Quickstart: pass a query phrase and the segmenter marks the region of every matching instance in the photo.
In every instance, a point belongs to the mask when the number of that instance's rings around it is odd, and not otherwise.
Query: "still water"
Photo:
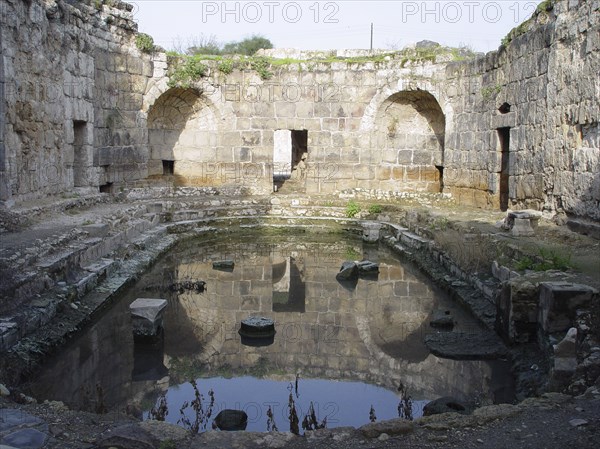
[[[424,403],[441,396],[495,403],[509,398],[512,384],[507,364],[496,362],[447,360],[431,355],[422,341],[426,333],[437,332],[428,324],[436,310],[449,311],[457,322],[454,332],[478,328],[478,323],[417,271],[384,248],[365,244],[351,236],[307,234],[279,236],[252,234],[226,239],[184,241],[157,263],[81,336],[74,340],[49,363],[30,386],[31,393],[39,399],[61,400],[74,408],[105,412],[119,409],[146,419],[159,416],[188,428],[195,420],[200,431],[210,429],[212,420],[223,408],[243,410],[248,414],[247,430],[266,431],[274,425],[281,431],[290,430],[289,417],[292,407],[301,421],[312,411],[320,425],[326,419],[326,427],[361,426],[375,416],[379,420],[392,418],[406,412],[408,396],[413,404],[409,411],[413,418],[421,416]],[[137,298],[166,298],[163,338],[152,344],[134,342],[128,306]],[[248,344],[238,335],[241,319],[259,315],[275,320],[276,334],[271,344]],[[341,285],[335,278],[342,261],[364,259],[379,263],[380,272],[377,278],[361,278],[353,285]],[[173,288],[178,282],[205,280],[206,288],[203,292]],[[211,262],[228,259],[236,262],[233,270],[215,270]]]

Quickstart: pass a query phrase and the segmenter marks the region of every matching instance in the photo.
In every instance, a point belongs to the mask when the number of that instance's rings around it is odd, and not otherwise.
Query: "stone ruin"
[[[129,4],[119,1],[6,0],[2,2],[2,56],[0,60],[0,201],[4,208],[33,199],[165,187],[213,188],[224,193],[269,194],[277,183],[288,178],[296,191],[309,195],[354,192],[387,198],[410,191],[451,195],[457,203],[493,209],[532,209],[549,215],[565,213],[575,226],[596,226],[600,218],[600,109],[597,80],[600,69],[597,3],[583,0],[547,2],[535,12],[532,18],[509,34],[509,43],[486,55],[463,61],[449,61],[446,54],[427,60],[355,51],[350,59],[345,52],[293,52],[293,63],[273,66],[267,77],[250,68],[221,71],[216,61],[205,61],[204,75],[196,80],[177,79],[177,60],[156,49],[146,53],[136,46],[137,27]],[[274,49],[273,57],[290,55]]]
[[[295,52],[293,62],[271,66],[269,77],[247,66],[225,73],[216,61],[204,61],[204,74],[193,81],[176,79],[181,61],[157,49],[145,53],[136,43],[137,31],[131,5],[118,1],[2,0],[0,23],[0,213],[33,200],[114,196],[131,200],[167,196],[221,195],[221,200],[203,200],[171,213],[163,202],[123,211],[139,221],[124,231],[117,226],[124,217],[115,217],[110,232],[106,224],[85,225],[88,247],[38,267],[62,274],[68,264],[84,269],[74,295],[81,297],[115,270],[116,260],[105,259],[124,244],[168,221],[173,235],[191,230],[190,221],[210,217],[209,207],[221,207],[229,214],[263,215],[287,208],[276,195],[290,188],[297,195],[290,206],[306,207],[302,201],[313,196],[342,197],[352,195],[389,200],[411,194],[453,199],[456,204],[510,212],[503,225],[516,237],[531,235],[540,217],[559,217],[578,230],[600,235],[600,46],[598,1],[574,0],[549,2],[509,35],[510,41],[494,52],[468,60],[449,61],[445,54],[426,60],[391,53]],[[496,328],[508,344],[539,340],[542,350],[556,355],[555,371],[568,378],[573,372],[573,344],[583,329],[575,302],[580,295],[597,302],[598,292],[583,286],[515,281],[509,268],[497,266],[497,278],[503,282],[497,299]],[[1,348],[6,349],[52,317],[56,304],[36,299],[42,313],[34,320],[0,320]],[[395,242],[415,252],[430,250],[430,242],[404,228],[394,227]],[[53,276],[24,281],[11,298],[16,304],[51,285]],[[361,229],[366,242],[382,238],[381,223],[365,221]],[[167,236],[157,233],[147,246],[169,245]],[[570,288],[576,292],[561,303],[554,299]],[[272,195],[267,205],[253,203],[253,197]],[[589,358],[599,359],[600,347],[592,346]],[[277,50],[263,55],[275,58],[289,54]],[[480,284],[487,297],[493,297],[493,288]],[[158,329],[161,320],[150,320],[152,333]],[[27,268],[28,254],[14,266]]]

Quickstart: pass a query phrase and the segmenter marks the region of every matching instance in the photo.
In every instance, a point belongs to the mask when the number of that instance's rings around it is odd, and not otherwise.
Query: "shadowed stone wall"
[[[2,56],[2,79],[0,90],[3,109],[0,138],[0,200],[8,203],[51,195],[69,195],[77,187],[97,192],[100,185],[147,177],[147,152],[145,123],[138,120],[147,81],[152,74],[150,60],[139,52],[134,44],[136,25],[131,18],[132,5],[116,1],[109,6],[101,2],[87,1],[69,2],[46,0],[3,0],[0,4]]]

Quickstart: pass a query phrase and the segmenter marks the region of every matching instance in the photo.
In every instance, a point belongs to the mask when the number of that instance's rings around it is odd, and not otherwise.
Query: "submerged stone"
[[[434,355],[444,358],[466,360],[487,360],[500,358],[507,355],[508,350],[499,337],[491,332],[485,333],[467,333],[442,332],[425,335],[425,344]]]
[[[175,282],[170,285],[170,290],[175,292],[182,293],[187,290],[190,291],[203,292],[206,287],[206,281],[182,281],[180,282]]]
[[[214,429],[218,429],[226,431],[234,431],[245,430],[247,426],[248,418],[247,414],[243,411],[239,410],[225,409],[220,412],[213,421],[212,425]]]
[[[430,322],[430,326],[435,328],[448,329],[452,329],[454,326],[454,321],[452,316],[451,316],[449,311],[438,310],[434,312],[432,320]]]
[[[214,261],[212,265],[213,269],[232,270],[234,269],[235,264],[233,260],[224,260],[220,261]]]
[[[432,401],[425,405],[423,409],[423,416],[428,416],[445,413],[451,412],[463,414],[469,414],[470,411],[468,406],[457,399],[453,397],[443,397]]]
[[[364,260],[356,263],[359,271],[359,274],[368,274],[370,275],[379,273],[379,264],[372,262],[368,260]]]
[[[271,319],[263,317],[250,317],[241,321],[241,326],[239,331],[240,335],[250,338],[262,338],[274,336],[275,332],[274,321]]]

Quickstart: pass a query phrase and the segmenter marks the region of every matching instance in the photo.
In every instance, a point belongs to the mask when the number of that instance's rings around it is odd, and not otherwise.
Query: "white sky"
[[[134,18],[138,23],[139,31],[152,35],[156,44],[168,49],[173,48],[173,42],[187,43],[195,36],[213,36],[220,42],[237,41],[257,33],[265,36],[278,48],[293,48],[311,50],[324,49],[368,49],[370,45],[370,25],[374,27],[373,48],[401,48],[408,44],[426,39],[450,46],[468,45],[477,51],[485,52],[497,49],[501,40],[511,29],[530,17],[540,1],[530,0],[416,0],[412,1],[400,0],[376,1],[362,0],[346,1],[289,1],[285,0],[231,1],[175,0],[137,0],[128,2],[134,5]]]

